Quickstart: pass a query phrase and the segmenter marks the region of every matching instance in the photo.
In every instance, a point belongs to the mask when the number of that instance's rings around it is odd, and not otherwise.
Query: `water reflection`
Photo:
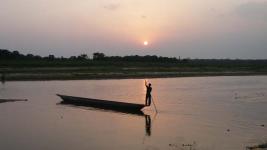
[[[150,115],[145,115],[145,122],[146,124],[145,125],[146,129],[145,127],[146,131],[146,135],[148,136],[151,136],[151,119]]]
[[[139,110],[139,111],[120,110],[104,109],[98,108],[87,106],[86,107],[81,105],[71,103],[67,103],[67,102],[62,101],[57,105],[61,105],[68,106],[78,108],[89,110],[99,111],[106,112],[110,112],[122,114],[132,115],[139,116],[143,116],[145,119],[145,135],[147,136],[151,136],[151,125],[152,121],[151,123],[151,118],[149,114],[145,114],[143,111]]]

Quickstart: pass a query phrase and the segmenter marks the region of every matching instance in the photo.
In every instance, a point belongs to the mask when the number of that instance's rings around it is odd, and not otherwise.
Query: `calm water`
[[[128,149],[151,150],[244,150],[246,146],[261,143],[267,141],[267,76],[251,76],[247,77],[200,77],[186,78],[154,79],[148,80],[152,82],[153,90],[153,96],[159,113],[156,114],[153,107],[144,109],[145,114],[149,115],[152,121],[151,125],[147,124],[145,116],[128,114],[99,110],[91,108],[62,105],[58,104],[61,100],[55,93],[77,96],[107,99],[137,103],[144,103],[145,89],[144,84],[144,80],[138,79],[116,80],[60,81],[14,82],[8,82],[4,84],[0,84],[0,98],[27,98],[29,102],[22,102],[0,103],[0,150],[35,150],[39,149],[60,150],[74,150],[104,149],[121,150]]]

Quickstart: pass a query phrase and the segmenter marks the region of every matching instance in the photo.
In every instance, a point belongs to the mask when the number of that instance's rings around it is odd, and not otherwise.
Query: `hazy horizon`
[[[208,58],[214,58],[267,59],[267,0],[232,0],[216,1],[208,0],[202,1],[184,0],[178,1],[174,0],[162,1],[157,1],[149,0],[145,1],[137,0],[82,0],[78,1],[70,0],[26,0],[22,1],[18,0],[0,0],[0,49],[17,50],[24,54],[30,53],[37,55],[46,56],[50,54],[67,57],[84,53],[90,55],[94,52],[102,52],[108,55],[155,55],[173,57]],[[145,41],[149,42],[147,46],[143,44]]]

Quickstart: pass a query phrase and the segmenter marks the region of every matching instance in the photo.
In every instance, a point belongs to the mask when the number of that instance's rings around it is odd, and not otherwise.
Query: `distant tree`
[[[0,49],[0,58],[9,59],[13,59],[24,58],[25,56],[24,55],[19,53],[18,51],[14,51],[12,52],[8,50],[2,49]]]
[[[183,60],[182,58],[182,62],[188,62],[192,59],[188,58],[184,58]]]
[[[21,57],[20,56],[20,53],[17,51],[13,51],[12,53],[12,57],[17,58]]]
[[[55,56],[53,55],[49,55],[48,58],[50,60],[54,60],[55,58]]]
[[[62,56],[61,55],[60,60],[65,60],[67,58],[65,58]]]
[[[27,54],[26,57],[32,59],[34,58],[34,55],[32,54]]]
[[[76,56],[72,56],[68,59],[73,60],[77,59],[77,57]]]
[[[89,58],[88,57],[87,54],[82,54],[78,56],[77,59],[81,60],[85,60]]]
[[[35,55],[34,58],[37,59],[42,59],[42,57],[38,55]]]
[[[95,52],[97,53],[93,53],[93,60],[103,60],[105,58],[105,54],[103,53]]]
[[[0,52],[0,58],[10,58],[11,56],[11,52],[7,50],[3,49],[1,49]]]

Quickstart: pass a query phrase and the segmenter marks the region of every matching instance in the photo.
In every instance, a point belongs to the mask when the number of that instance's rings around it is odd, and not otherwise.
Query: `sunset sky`
[[[53,54],[57,56],[66,56],[77,55],[84,53],[90,55],[94,52],[102,52],[108,55],[154,55],[199,58],[236,58],[267,59],[267,0],[202,0],[200,1],[192,0],[85,0],[0,0],[0,49],[18,50],[24,54],[29,53],[45,56],[49,54]],[[147,45],[144,45],[146,40]]]

